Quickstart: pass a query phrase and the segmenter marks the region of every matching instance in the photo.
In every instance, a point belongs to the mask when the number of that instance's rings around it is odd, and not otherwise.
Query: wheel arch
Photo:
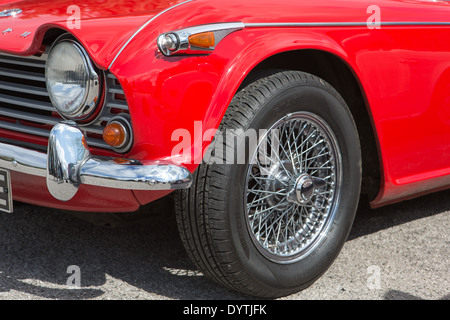
[[[326,81],[337,90],[349,106],[355,121],[361,141],[363,169],[362,193],[368,195],[370,201],[374,200],[382,190],[384,185],[382,159],[379,143],[370,108],[360,81],[350,66],[340,57],[332,53],[326,51],[315,49],[299,49],[277,53],[265,59],[257,64],[246,76],[239,87],[238,92],[250,83],[266,75],[273,70],[295,70],[309,73],[321,78]]]

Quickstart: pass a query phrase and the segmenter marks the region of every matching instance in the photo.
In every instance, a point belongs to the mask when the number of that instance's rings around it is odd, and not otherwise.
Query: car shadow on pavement
[[[129,223],[116,228],[107,228],[96,225],[74,216],[68,212],[23,204],[19,204],[14,213],[0,215],[0,299],[136,299],[145,299],[240,300],[249,298],[229,291],[210,281],[193,266],[185,252],[178,234],[173,210],[166,208],[158,208],[156,214],[140,219],[131,219]],[[414,220],[441,213],[450,210],[450,190],[406,202],[374,210],[369,209],[368,203],[362,201],[348,241],[353,239]],[[68,280],[71,275],[67,270],[69,266],[78,266],[80,271],[80,287],[75,289],[68,287]],[[408,299],[408,295],[395,292],[388,292],[385,299]],[[96,213],[83,213],[85,218]],[[142,209],[152,211],[152,206]]]
[[[366,197],[362,196],[360,200],[359,206],[348,241],[380,231],[407,223],[413,221],[439,214],[450,210],[450,190],[445,190],[413,199],[397,203],[374,209],[371,209],[369,202]]]
[[[71,213],[24,204],[18,204],[13,214],[0,214],[0,299],[120,299],[246,299],[246,297],[231,292],[211,282],[192,265],[179,238],[173,211],[167,209],[144,219],[138,219],[118,228],[105,228],[74,217]],[[70,288],[67,283],[72,274],[67,272],[68,266],[78,266],[80,271],[80,288]]]
[[[426,300],[422,298],[411,294],[396,290],[389,290],[384,296],[385,301],[386,300]],[[438,300],[450,300],[450,294],[445,296]]]

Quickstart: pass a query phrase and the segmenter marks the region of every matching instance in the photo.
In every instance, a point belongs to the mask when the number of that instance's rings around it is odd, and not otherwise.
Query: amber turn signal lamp
[[[212,32],[203,32],[205,33],[194,34],[196,35],[191,35],[189,38],[189,44],[192,46],[203,48],[213,48],[215,45],[215,40],[214,33]]]
[[[113,147],[118,148],[122,147],[126,142],[128,138],[127,130],[126,129],[121,123],[117,122],[110,122],[104,129],[103,134],[103,138],[105,142],[109,145]]]

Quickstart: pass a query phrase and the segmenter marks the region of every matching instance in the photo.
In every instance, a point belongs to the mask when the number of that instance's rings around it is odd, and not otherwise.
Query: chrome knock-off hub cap
[[[316,115],[308,112],[297,112],[286,116],[275,123],[259,140],[259,144],[250,160],[246,180],[246,201],[245,206],[247,226],[252,239],[259,251],[270,260],[280,263],[291,263],[306,257],[325,237],[329,227],[334,219],[339,199],[339,189],[341,185],[341,159],[337,140],[332,130],[324,120]]]
[[[306,173],[302,173],[297,179],[294,188],[288,193],[287,197],[287,201],[296,203],[300,205],[305,204],[312,199],[316,191],[325,186],[327,182],[323,179],[313,177]]]

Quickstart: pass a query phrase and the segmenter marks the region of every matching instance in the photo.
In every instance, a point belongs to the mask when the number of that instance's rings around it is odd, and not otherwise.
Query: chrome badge
[[[10,17],[10,16],[14,17],[22,13],[22,10],[20,9],[8,9],[10,10],[5,10],[0,12],[0,17]]]

